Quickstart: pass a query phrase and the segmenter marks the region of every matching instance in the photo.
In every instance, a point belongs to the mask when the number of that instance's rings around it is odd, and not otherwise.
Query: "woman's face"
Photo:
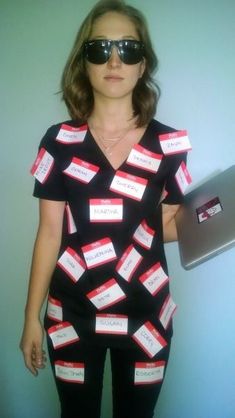
[[[103,64],[94,64],[87,61],[87,73],[94,92],[94,98],[107,98],[118,99],[126,97],[132,97],[132,93],[135,86],[144,71],[145,67],[144,59],[139,63],[132,65],[124,64],[121,60],[115,47],[113,47],[111,56],[107,62]],[[108,12],[95,21],[90,38],[92,40],[96,39],[119,40],[125,39],[139,40],[139,38],[135,27],[132,21],[127,17],[116,12]]]

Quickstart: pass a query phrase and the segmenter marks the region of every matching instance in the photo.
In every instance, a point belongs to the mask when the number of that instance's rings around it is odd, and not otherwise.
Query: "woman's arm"
[[[175,216],[177,212],[179,209],[180,205],[172,205],[162,204],[162,214],[163,232],[163,236],[164,242],[169,242],[176,241],[177,239],[177,232],[175,220]]]
[[[43,334],[43,330],[40,321],[40,312],[47,294],[52,274],[56,264],[61,241],[62,230],[65,202],[60,202],[45,200],[40,200],[40,217],[39,226],[35,243],[32,262],[27,301],[25,309],[25,323],[20,346],[23,352],[25,362],[26,366],[33,374],[37,375],[37,368],[44,368],[44,354],[42,350]]]

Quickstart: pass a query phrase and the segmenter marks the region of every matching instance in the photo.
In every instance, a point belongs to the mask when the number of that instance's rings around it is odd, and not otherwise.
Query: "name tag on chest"
[[[90,219],[91,222],[121,222],[123,218],[123,200],[121,199],[90,199],[89,201]]]
[[[73,157],[72,161],[68,167],[63,171],[63,173],[83,183],[84,183],[88,184],[93,178],[97,173],[99,171],[99,167],[88,162],[75,157]]]
[[[130,165],[138,167],[151,172],[156,173],[158,170],[162,159],[162,155],[154,153],[146,149],[138,144],[135,144],[128,157],[127,162]]]
[[[164,154],[167,155],[175,154],[184,152],[188,151],[192,149],[189,140],[186,129],[182,131],[180,131],[167,134],[159,135],[160,144]]]
[[[127,297],[126,296],[124,292],[123,292],[121,288],[118,284],[115,279],[112,278],[105,283],[101,286],[96,289],[95,289],[87,294],[88,299],[93,303],[98,310],[101,310],[118,302],[122,300]]]
[[[167,345],[167,343],[165,340],[159,333],[152,324],[148,321],[133,334],[133,338],[137,343],[147,354],[150,358],[154,357],[159,351]]]
[[[147,180],[141,177],[134,176],[119,170],[118,170],[115,175],[113,179],[111,184],[110,189],[111,190],[118,193],[123,194],[123,195],[139,201],[141,200],[147,185]]]
[[[84,141],[85,136],[87,132],[87,125],[84,125],[80,127],[73,127],[63,123],[56,138],[57,141],[66,144],[71,144],[80,143]]]
[[[97,314],[96,317],[96,333],[113,334],[125,335],[127,334],[128,324],[128,318],[126,315],[104,314]]]
[[[82,249],[86,263],[88,269],[94,268],[98,266],[114,260],[116,259],[116,255],[112,242],[109,238],[105,238],[103,239],[95,242],[88,245],[82,247]]]
[[[59,324],[48,329],[48,333],[52,341],[54,348],[57,349],[62,347],[73,343],[77,341],[80,339],[78,335],[72,325],[68,322],[64,322],[60,324]]]

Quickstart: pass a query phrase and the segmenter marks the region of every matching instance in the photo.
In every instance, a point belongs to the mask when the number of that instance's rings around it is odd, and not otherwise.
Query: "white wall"
[[[18,346],[22,325],[29,266],[37,218],[37,203],[31,196],[33,182],[28,174],[40,138],[49,125],[68,116],[56,93],[59,89],[59,80],[64,63],[80,22],[94,3],[90,0],[50,0],[33,1],[27,0],[0,0],[1,72],[1,163],[0,167],[1,181],[0,229],[1,235],[1,294],[0,311],[2,320],[1,327],[0,362],[0,418],[56,418],[58,414],[58,402],[49,367],[35,379],[24,369]],[[159,120],[176,127],[188,129],[194,150],[189,157],[189,167],[195,183],[215,172],[234,164],[234,108],[235,103],[234,80],[235,69],[234,48],[234,28],[235,0],[176,0],[129,1],[144,11],[149,21],[151,32],[160,61],[160,67],[157,77],[163,90],[158,113]],[[157,418],[235,418],[235,412],[235,339],[234,326],[235,306],[234,302],[235,286],[234,248],[188,273],[182,269],[179,262],[177,244],[167,244],[167,252],[172,279],[171,286],[173,296],[178,306],[170,363],[156,414]],[[111,418],[109,394],[110,376],[109,369],[106,375],[106,388],[102,418]]]

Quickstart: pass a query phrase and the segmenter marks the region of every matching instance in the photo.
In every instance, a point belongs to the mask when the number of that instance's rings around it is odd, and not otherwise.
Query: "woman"
[[[169,281],[163,243],[177,238],[174,218],[182,198],[182,191],[178,179],[184,163],[187,147],[181,134],[153,119],[159,92],[152,79],[157,63],[144,18],[139,11],[121,1],[109,0],[97,3],[83,22],[63,74],[62,83],[63,97],[73,119],[51,127],[42,140],[32,172],[36,179],[34,195],[40,199],[40,221],[34,251],[21,347],[27,368],[35,375],[44,366],[46,361],[43,349],[43,330],[40,320],[40,311],[49,290],[45,324],[49,354],[60,400],[63,418],[99,418],[104,364],[107,349],[110,348],[113,384],[113,418],[131,417],[140,418],[153,417],[154,409],[162,384],[168,359],[172,330],[171,319],[175,306],[169,294]]]

